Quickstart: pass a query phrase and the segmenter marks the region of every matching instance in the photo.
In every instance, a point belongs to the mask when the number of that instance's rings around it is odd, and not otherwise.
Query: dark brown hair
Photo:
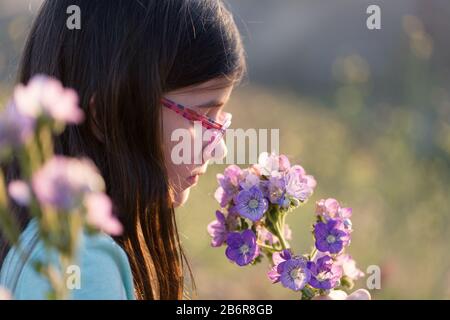
[[[74,157],[89,156],[99,168],[106,182],[107,192],[113,200],[117,213],[125,228],[124,234],[115,239],[127,254],[131,265],[137,299],[181,299],[183,295],[185,257],[179,240],[162,147],[162,124],[160,100],[165,92],[223,77],[232,82],[239,81],[245,70],[244,54],[239,33],[230,13],[220,0],[46,0],[34,23],[24,51],[18,80],[25,84],[35,74],[46,74],[60,79],[65,86],[73,88],[79,93],[81,106],[86,114],[86,122],[79,126],[68,126],[61,136],[55,137],[55,152]],[[66,27],[67,9],[72,4],[81,8],[81,30],[70,30]],[[12,165],[6,174],[8,181],[18,174]],[[15,207],[15,213],[23,218],[22,226],[30,219]],[[99,129],[102,139],[92,131],[92,123]],[[1,260],[9,247],[4,246]]]

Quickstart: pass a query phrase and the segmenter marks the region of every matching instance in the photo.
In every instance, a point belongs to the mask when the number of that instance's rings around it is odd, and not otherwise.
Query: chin
[[[189,197],[190,192],[190,188],[187,188],[181,192],[176,194],[175,195],[173,203],[174,207],[179,207],[184,205],[187,201]]]

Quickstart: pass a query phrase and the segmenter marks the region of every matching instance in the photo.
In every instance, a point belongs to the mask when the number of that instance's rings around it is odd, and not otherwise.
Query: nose
[[[204,150],[203,153],[203,161],[206,162],[210,160],[214,160],[218,161],[226,157],[228,150],[224,140],[223,137],[214,145],[212,144],[207,145]]]

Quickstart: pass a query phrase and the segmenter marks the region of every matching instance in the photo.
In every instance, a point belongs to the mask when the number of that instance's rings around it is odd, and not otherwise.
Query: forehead
[[[225,79],[218,78],[200,84],[182,88],[170,92],[165,96],[170,99],[174,98],[177,102],[188,105],[186,106],[204,103],[208,101],[213,100],[218,102],[225,103],[228,99],[231,93],[234,85]]]
[[[229,90],[233,88],[233,83],[227,79],[222,77],[221,78],[217,78],[207,81],[203,83],[197,84],[172,91],[171,94],[180,94],[199,93],[203,93],[209,91],[225,91]]]

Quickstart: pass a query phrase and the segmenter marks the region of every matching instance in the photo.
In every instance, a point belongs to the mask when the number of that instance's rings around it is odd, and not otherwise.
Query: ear
[[[89,117],[88,123],[91,130],[93,134],[99,142],[104,143],[105,141],[105,137],[100,125],[99,124],[95,101],[95,94],[90,100],[89,108],[90,108],[91,113],[92,117]]]

